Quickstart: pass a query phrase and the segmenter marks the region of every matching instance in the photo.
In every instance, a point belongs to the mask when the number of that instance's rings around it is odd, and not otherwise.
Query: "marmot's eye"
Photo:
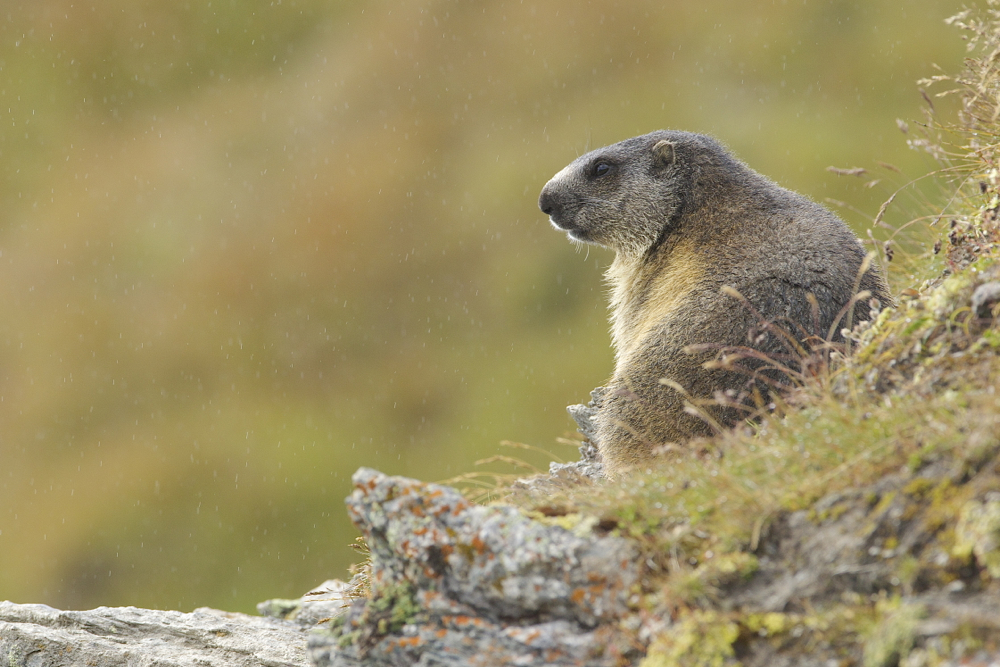
[[[596,177],[601,177],[607,175],[612,169],[611,165],[605,162],[597,162],[593,168],[593,175]]]

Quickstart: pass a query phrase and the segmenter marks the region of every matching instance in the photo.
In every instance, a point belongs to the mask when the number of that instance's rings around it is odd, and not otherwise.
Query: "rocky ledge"
[[[209,665],[225,667],[242,667],[306,665],[306,631],[295,623],[201,608],[191,613],[141,609],[132,607],[112,608],[103,607],[88,611],[62,611],[40,604],[19,605],[0,601],[0,659],[6,667],[69,667],[96,665],[105,667],[186,667]]]
[[[347,500],[348,509],[372,551],[371,571],[367,573],[368,596],[350,601],[348,584],[330,582],[299,600],[272,600],[259,605],[263,618],[202,608],[190,613],[129,608],[100,608],[89,611],[61,611],[42,605],[0,604],[0,654],[8,665],[146,665],[167,666],[332,665],[612,665],[635,651],[618,628],[637,578],[634,549],[622,538],[595,535],[596,522],[529,517],[512,507],[485,507],[469,502],[456,489],[361,469],[354,475],[355,491]]]
[[[342,667],[357,665],[614,665],[631,649],[622,639],[618,624],[628,607],[630,590],[637,580],[636,558],[631,544],[620,538],[593,534],[594,523],[528,517],[513,507],[475,505],[451,488],[361,469],[354,475],[355,491],[346,503],[353,520],[360,527],[372,553],[371,596],[354,602],[327,633],[312,634],[308,645],[314,664]]]
[[[355,489],[346,504],[371,550],[370,569],[350,584],[330,582],[299,600],[271,600],[258,606],[263,618],[199,608],[191,613],[122,608],[62,612],[43,605],[0,604],[0,658],[13,667],[36,665],[187,666],[312,665],[340,667],[432,665],[605,666],[643,663],[644,667],[691,664],[794,665],[863,664],[867,667],[1000,666],[1000,560],[1000,493],[984,487],[969,496],[953,529],[956,548],[968,551],[967,567],[918,592],[894,581],[893,554],[937,548],[923,516],[926,497],[906,475],[889,475],[871,488],[830,495],[806,510],[782,514],[762,535],[748,576],[718,577],[716,608],[685,619],[655,612],[638,598],[643,581],[634,543],[614,535],[596,519],[575,515],[551,517],[506,506],[485,507],[470,502],[454,489],[362,469],[354,475]],[[856,601],[877,598],[884,612],[859,625]],[[964,471],[928,470],[920,488],[932,486]],[[943,551],[930,560],[956,562]],[[898,591],[883,600],[884,590]]]

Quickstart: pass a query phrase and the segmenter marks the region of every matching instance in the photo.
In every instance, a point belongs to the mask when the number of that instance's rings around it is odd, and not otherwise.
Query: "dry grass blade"
[[[540,469],[518,458],[504,455],[495,455],[483,459],[477,460],[473,465],[486,465],[492,463],[500,462],[531,471],[536,474],[543,472]]]
[[[539,453],[562,464],[563,460],[550,451],[533,445],[507,440],[500,441],[500,446],[518,449]]]
[[[866,169],[861,167],[847,168],[840,168],[832,166],[828,166],[826,170],[837,175],[844,176],[860,176],[868,172]]]
[[[872,224],[872,228],[878,227],[881,223],[885,215],[888,208],[895,199],[898,193],[893,193],[881,206]]]

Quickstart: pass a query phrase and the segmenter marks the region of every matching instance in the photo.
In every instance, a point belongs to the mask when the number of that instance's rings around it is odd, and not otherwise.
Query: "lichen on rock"
[[[960,510],[958,523],[955,529],[956,535],[955,555],[964,556],[974,555],[979,564],[984,567],[993,579],[1000,579],[1000,492],[993,491],[986,494],[984,498],[971,500],[964,504]]]
[[[354,475],[355,490],[347,501],[349,511],[371,550],[371,597],[355,601],[327,632],[315,635],[310,642],[311,655],[318,665],[415,664],[424,656],[441,664],[612,665],[622,655],[616,644],[619,619],[629,611],[629,594],[638,577],[633,546],[621,538],[606,536],[582,536],[563,527],[535,521],[512,506],[476,506],[452,488],[384,475],[364,467]]]

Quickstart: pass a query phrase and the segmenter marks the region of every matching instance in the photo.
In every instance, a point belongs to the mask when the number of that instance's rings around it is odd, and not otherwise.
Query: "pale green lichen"
[[[951,553],[960,558],[967,558],[974,555],[979,564],[984,567],[992,578],[1000,580],[1000,493],[989,493],[986,499],[968,501],[961,508],[955,530],[955,544]]]
[[[798,624],[801,620],[787,614],[776,612],[761,613],[749,614],[742,620],[742,624],[751,632],[762,637],[774,636],[787,632],[793,627]]]
[[[572,533],[576,536],[585,538],[593,535],[593,530],[601,521],[595,516],[578,513],[569,513],[553,516],[549,516],[537,511],[524,513],[531,518],[546,525],[557,526],[562,528]]]
[[[926,610],[922,605],[902,603],[897,599],[881,601],[876,605],[876,611],[881,617],[865,643],[864,650],[864,667],[893,667],[906,657],[915,644],[919,622],[927,616]]]
[[[696,610],[673,625],[654,640],[645,657],[640,663],[639,667],[722,667],[734,657],[733,644],[739,636],[739,624],[718,612]]]
[[[292,619],[300,611],[302,604],[301,599],[270,599],[258,606],[260,613],[265,616],[286,620]]]
[[[343,649],[356,644],[365,633],[362,628],[369,628],[369,633],[373,636],[383,636],[397,632],[421,611],[414,587],[408,583],[382,587],[375,593],[366,606],[360,618],[350,620],[346,614],[334,618],[330,626],[330,632],[336,640],[338,646]]]

